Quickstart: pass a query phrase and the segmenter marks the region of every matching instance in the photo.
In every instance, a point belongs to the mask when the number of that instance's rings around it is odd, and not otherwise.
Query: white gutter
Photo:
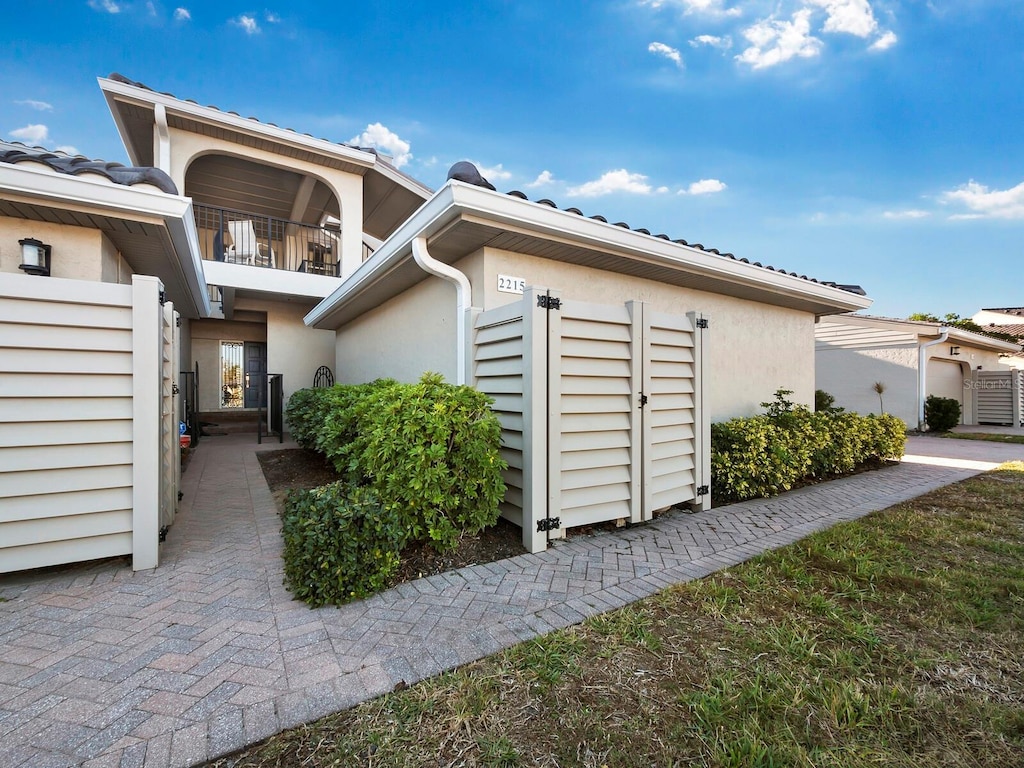
[[[919,380],[918,385],[919,389],[918,394],[918,429],[923,431],[925,423],[926,382],[927,358],[926,360],[925,350],[930,347],[946,342],[949,336],[950,328],[946,327],[939,327],[940,336],[936,339],[926,342],[920,343],[918,350],[918,368]]]
[[[441,278],[451,283],[456,287],[457,297],[457,358],[456,383],[461,386],[467,383],[467,333],[473,314],[471,285],[465,274],[455,268],[434,259],[427,250],[427,242],[425,237],[421,235],[414,238],[412,242],[412,252],[415,262],[427,273]]]

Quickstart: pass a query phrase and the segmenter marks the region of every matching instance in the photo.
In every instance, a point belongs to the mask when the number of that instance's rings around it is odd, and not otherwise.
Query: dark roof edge
[[[60,152],[56,152],[40,147],[32,147],[16,142],[0,142],[0,162],[15,164],[23,162],[35,162],[43,164],[60,173],[76,176],[90,173],[102,176],[113,183],[128,186],[139,184],[149,184],[170,195],[179,195],[178,189],[169,175],[157,168],[125,166],[121,163],[90,159],[81,155],[73,156]]]

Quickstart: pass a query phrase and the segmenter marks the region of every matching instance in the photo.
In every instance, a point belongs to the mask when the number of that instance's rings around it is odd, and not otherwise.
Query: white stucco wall
[[[816,354],[816,386],[835,397],[835,405],[860,414],[880,413],[883,405],[885,412],[895,415],[913,427],[917,427],[918,355],[916,343],[906,341],[865,349],[851,349],[819,342]],[[885,387],[881,404],[873,386],[875,382],[881,382]]]
[[[560,290],[563,299],[602,304],[621,304],[632,299],[648,302],[657,311],[678,315],[699,311],[710,317],[709,364],[705,373],[705,392],[710,401],[713,422],[762,412],[761,402],[772,400],[774,392],[780,388],[794,390],[793,401],[813,405],[814,381],[814,318],[811,314],[712,293],[698,291],[596,269],[489,248],[462,263],[477,269],[466,269],[474,285],[475,302],[483,301],[484,310],[518,300],[519,296],[497,291],[498,274],[522,278],[530,285]],[[482,269],[474,262],[482,257]]]
[[[243,309],[253,301],[253,308],[260,307],[267,315],[266,333],[268,373],[283,373],[284,403],[296,390],[312,387],[316,370],[323,364],[335,370],[335,334],[331,331],[318,330],[304,326],[303,317],[313,307],[311,303],[241,300],[238,307]]]
[[[430,277],[409,290],[358,318],[338,331],[336,349],[337,368],[336,375],[339,383],[361,383],[384,377],[392,377],[402,381],[415,382],[426,370],[439,372],[450,382],[456,381],[456,292],[453,286],[439,278]]]

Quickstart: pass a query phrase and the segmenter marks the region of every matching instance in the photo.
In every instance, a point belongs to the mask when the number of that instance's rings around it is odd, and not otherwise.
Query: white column
[[[163,287],[156,277],[135,275],[132,280],[133,426],[133,525],[132,568],[136,570],[155,568],[158,564],[161,457],[160,453],[163,337],[162,332],[162,314],[158,296]]]

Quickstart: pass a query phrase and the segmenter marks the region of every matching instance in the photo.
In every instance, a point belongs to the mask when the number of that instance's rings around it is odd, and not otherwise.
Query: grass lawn
[[[1024,435],[1001,434],[995,433],[964,433],[948,432],[941,435],[943,437],[956,439],[977,440],[1006,443],[1020,444],[1024,444]]]
[[[245,753],[213,762],[217,766],[680,766],[1021,766],[1024,758],[1024,463],[1016,463],[851,523],[841,525],[702,580],[674,587],[633,605],[524,644],[455,671],[279,735]]]

